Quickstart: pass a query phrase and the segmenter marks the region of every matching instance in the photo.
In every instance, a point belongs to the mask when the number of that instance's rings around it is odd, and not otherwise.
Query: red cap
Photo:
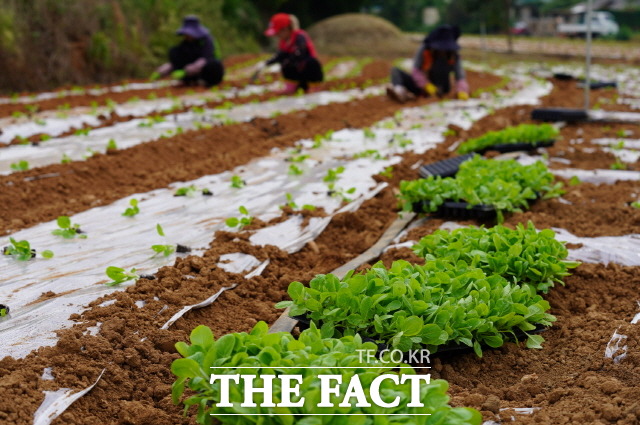
[[[291,24],[291,19],[289,14],[283,13],[278,13],[273,16],[270,21],[269,25],[267,29],[264,33],[267,36],[274,36],[281,30],[290,26]]]

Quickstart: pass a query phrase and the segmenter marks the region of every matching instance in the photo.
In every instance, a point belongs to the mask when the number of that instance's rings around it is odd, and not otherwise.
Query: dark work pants
[[[322,82],[324,77],[322,68],[320,62],[315,58],[311,58],[302,65],[300,64],[296,64],[286,63],[282,65],[282,73],[284,78],[298,83],[298,88],[303,90],[306,92],[309,88],[309,83]]]
[[[224,67],[220,60],[214,59],[207,62],[199,74],[185,76],[182,80],[186,85],[197,84],[198,80],[204,80],[206,86],[208,87],[219,84],[222,80],[224,75]],[[200,57],[198,52],[188,48],[183,43],[170,49],[169,54],[169,60],[174,70],[184,69],[184,67],[195,61]]]

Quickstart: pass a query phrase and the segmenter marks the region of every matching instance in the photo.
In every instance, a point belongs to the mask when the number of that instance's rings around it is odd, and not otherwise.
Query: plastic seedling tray
[[[539,148],[553,146],[556,140],[552,139],[550,140],[540,141],[532,143],[525,143],[499,144],[489,146],[476,152],[483,154],[489,151],[496,151],[502,153],[514,152],[519,151],[532,151]]]
[[[443,217],[462,220],[473,219],[481,221],[494,221],[497,217],[497,212],[494,206],[482,204],[471,206],[466,202],[446,201],[434,212],[432,214],[437,217]],[[413,204],[413,212],[423,213],[428,211],[429,201],[421,201]]]
[[[463,155],[439,161],[423,166],[419,168],[419,175],[424,178],[431,176],[449,177],[453,176],[457,173],[460,166],[463,162],[472,158],[476,154],[472,153]]]
[[[571,122],[586,121],[590,118],[586,110],[580,109],[556,108],[541,108],[539,109],[534,109],[531,115],[532,119],[541,121],[552,122],[562,121]]]
[[[555,73],[554,72],[553,77],[559,80],[567,81],[575,79],[575,78],[573,75],[565,73]]]

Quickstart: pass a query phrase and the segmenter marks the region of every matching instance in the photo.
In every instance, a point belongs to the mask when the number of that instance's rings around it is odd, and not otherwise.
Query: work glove
[[[456,82],[456,90],[458,99],[463,100],[468,100],[469,98],[469,86],[466,80],[464,79],[463,79]]]
[[[171,63],[164,63],[164,64],[157,68],[153,74],[152,73],[152,78],[154,75],[158,75],[158,78],[163,77],[167,75],[172,71],[172,67]]]
[[[181,70],[176,70],[171,73],[171,77],[175,79],[182,79],[186,76],[186,72],[184,70],[180,69]]]
[[[437,93],[438,95],[438,90],[436,86],[429,82],[425,85],[425,89],[426,93],[430,96],[435,96]]]
[[[263,71],[266,67],[266,63],[262,62],[256,66],[256,67],[253,73],[250,78],[250,83],[255,83],[255,82],[259,77]]]

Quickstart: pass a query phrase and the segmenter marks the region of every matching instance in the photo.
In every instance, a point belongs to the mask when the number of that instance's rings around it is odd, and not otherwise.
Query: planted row
[[[514,127],[508,127],[498,131],[491,131],[477,138],[470,139],[460,145],[458,152],[462,154],[473,152],[482,152],[494,147],[502,145],[524,144],[535,145],[553,141],[558,136],[559,132],[555,127],[549,124],[542,124],[538,125],[530,124],[522,124]]]
[[[440,346],[461,344],[473,348],[477,355],[482,356],[482,344],[492,347],[501,347],[507,338],[526,337],[528,347],[539,348],[543,338],[530,332],[541,326],[549,326],[556,319],[548,313],[549,304],[538,294],[534,285],[510,282],[500,275],[488,275],[480,268],[458,261],[438,258],[423,265],[415,265],[403,260],[395,261],[388,270],[380,262],[362,274],[348,273],[342,280],[331,274],[316,276],[306,288],[301,282],[292,282],[287,291],[293,300],[278,303],[277,308],[290,307],[290,316],[305,315],[320,327],[323,337],[359,335],[404,351],[425,347],[435,353]]]
[[[198,326],[190,335],[191,346],[181,341],[175,347],[183,357],[172,362],[171,369],[177,378],[172,387],[172,397],[175,404],[179,404],[186,388],[190,390],[184,402],[186,413],[191,406],[197,406],[197,423],[211,424],[216,420],[223,424],[248,424],[263,423],[288,425],[407,424],[419,425],[440,424],[461,425],[481,424],[482,417],[475,409],[453,408],[448,405],[447,381],[435,380],[427,383],[424,378],[419,380],[421,407],[407,407],[411,399],[412,382],[400,379],[404,375],[416,375],[414,369],[406,364],[381,361],[361,354],[365,352],[376,352],[376,344],[363,341],[358,335],[339,338],[325,338],[315,326],[303,331],[297,340],[289,333],[268,333],[268,326],[260,321],[250,333],[235,333],[226,335],[216,340],[208,327]],[[304,395],[304,401],[300,407],[264,407],[264,395],[256,396],[257,407],[240,407],[245,399],[245,383],[241,378],[238,384],[230,383],[228,394],[231,407],[221,407],[221,380],[210,381],[211,374],[222,375],[238,375],[301,375],[300,391],[285,395],[279,379],[273,379],[273,404],[279,404],[285,397],[295,403]],[[399,375],[399,385],[388,379],[383,380],[379,391],[381,399],[388,403],[398,398],[397,407],[380,407],[373,403],[368,407],[338,406],[344,399],[332,393],[330,400],[333,407],[318,407],[322,390],[319,375],[337,375],[342,377],[339,394],[345,395],[352,378],[358,379],[368,400],[373,380],[381,374]],[[266,383],[260,377],[254,385],[261,388]]]
[[[519,223],[515,229],[510,229],[500,225],[491,228],[477,227],[463,227],[452,231],[440,229],[420,240],[413,248],[414,253],[430,262],[439,258],[451,260],[456,263],[463,262],[472,267],[478,267],[488,275],[497,274],[512,282],[533,285],[539,291],[546,292],[556,283],[565,284],[561,279],[569,275],[569,269],[579,266],[579,262],[566,261],[568,251],[564,244],[554,239],[555,233],[548,228],[538,232],[531,221],[525,226]]]
[[[541,197],[548,198],[560,196],[563,192],[561,183],[556,181],[544,163],[538,161],[530,165],[522,165],[514,160],[499,160],[487,159],[477,156],[462,163],[455,177],[430,176],[425,179],[400,182],[400,197],[405,211],[414,210],[428,212],[435,212],[447,201],[466,202],[469,208],[476,205],[492,206],[495,210],[499,224],[504,220],[503,212],[521,212],[529,206],[529,202]]]

